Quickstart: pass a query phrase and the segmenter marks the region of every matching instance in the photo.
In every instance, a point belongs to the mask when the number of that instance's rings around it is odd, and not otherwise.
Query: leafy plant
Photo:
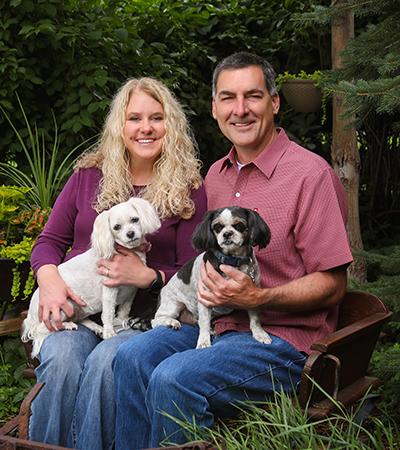
[[[322,448],[337,449],[341,448],[385,450],[398,448],[400,442],[399,427],[385,411],[381,412],[383,420],[374,418],[374,427],[361,426],[356,416],[360,409],[356,408],[355,412],[347,412],[344,408],[340,408],[341,413],[319,421],[310,421],[302,411],[293,404],[292,399],[288,394],[277,390],[270,401],[260,402],[245,402],[238,406],[238,416],[232,419],[216,422],[213,429],[202,429],[196,425],[194,419],[186,418],[179,419],[166,414],[171,420],[178,423],[184,431],[189,441],[211,441],[221,449],[224,441],[227,450],[273,450],[280,449],[284,450],[299,449],[318,450]],[[170,436],[164,443],[172,444],[174,436]]]
[[[0,186],[0,244],[4,243],[4,241],[10,238],[15,238],[17,233],[15,219],[21,207],[26,200],[25,195],[31,188],[26,187],[8,186],[2,185],[4,186]]]
[[[322,71],[318,70],[312,73],[307,73],[306,71],[302,70],[297,74],[293,74],[287,71],[282,74],[278,74],[276,78],[276,88],[280,88],[283,82],[290,79],[314,79],[319,81],[315,84],[318,86],[318,83],[322,76]]]
[[[289,80],[316,80],[314,86],[319,87],[319,83],[323,76],[322,71],[318,70],[311,73],[307,73],[307,72],[303,70],[295,74],[286,71],[282,74],[278,74],[275,81],[277,89],[281,88],[283,84]],[[322,99],[321,106],[323,112],[321,120],[321,125],[323,125],[326,120],[327,116],[327,109],[326,102],[328,96],[321,91],[322,95]]]
[[[16,265],[13,269],[13,281],[11,291],[11,295],[14,302],[20,295],[21,289],[21,282],[20,265],[30,261],[30,256],[32,248],[37,238],[43,229],[51,211],[51,207],[43,210],[36,206],[30,206],[26,205],[27,199],[26,197],[31,189],[26,187],[19,188],[15,186],[0,186],[0,230],[3,229],[0,233],[0,256],[14,260]],[[24,300],[31,294],[34,284],[33,272],[31,269],[25,283],[23,289],[23,295],[20,301]],[[2,305],[3,310],[7,305]]]
[[[23,377],[23,371],[26,367],[24,352],[20,337],[5,340],[1,345],[0,350],[0,421],[6,421],[13,417],[19,412],[20,405],[35,383],[35,380],[28,380]]]
[[[19,186],[24,186],[30,188],[26,193],[27,197],[29,203],[38,206],[43,210],[47,208],[52,207],[61,189],[72,172],[72,167],[75,162],[70,159],[79,149],[87,144],[91,139],[82,143],[70,151],[62,161],[59,161],[58,155],[59,149],[58,128],[54,115],[54,137],[53,146],[50,152],[47,152],[44,137],[40,137],[37,129],[35,125],[35,134],[33,132],[19,97],[17,96],[18,101],[29,135],[30,150],[28,147],[7,114],[1,106],[0,108],[6,118],[9,122],[14,132],[22,147],[29,165],[29,172],[24,172],[16,167],[13,163],[0,163],[0,175],[8,177]],[[96,143],[92,143],[87,149],[91,149]]]
[[[363,290],[367,291],[379,296],[393,313],[393,318],[383,329],[385,333],[384,339],[381,339],[381,344],[375,351],[370,366],[370,370],[382,380],[382,390],[391,411],[397,412],[400,404],[400,290],[400,246],[395,246],[388,248],[383,248],[379,250],[357,252],[355,256],[367,261],[369,271],[374,270],[375,280],[362,285]]]

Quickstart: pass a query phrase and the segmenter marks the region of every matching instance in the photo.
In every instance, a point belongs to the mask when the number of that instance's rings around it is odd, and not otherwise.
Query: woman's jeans
[[[78,331],[60,331],[53,333],[46,338],[39,354],[40,365],[35,371],[39,383],[43,380],[46,384],[32,405],[32,416],[30,424],[30,440],[60,446],[85,450],[107,450],[112,448],[115,435],[115,403],[111,363],[119,345],[141,331],[127,329],[121,332],[115,337],[103,341],[85,326],[79,325]]]
[[[168,414],[181,420],[195,421],[198,426],[212,428],[215,415],[222,418],[232,417],[240,411],[233,405],[234,401],[264,401],[273,395],[273,390],[282,387],[287,393],[297,389],[306,357],[285,341],[272,335],[273,343],[269,345],[258,343],[250,333],[228,332],[213,339],[211,348],[195,349],[198,336],[198,329],[182,323],[182,329],[178,331],[161,326],[128,340],[119,347],[113,362],[115,396],[117,408],[115,450],[129,450],[159,447],[163,441],[180,445],[190,440],[193,436],[185,436],[179,425],[162,413]]]

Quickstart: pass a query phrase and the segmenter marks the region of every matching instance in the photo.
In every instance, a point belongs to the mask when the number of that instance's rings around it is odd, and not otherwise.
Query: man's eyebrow
[[[265,95],[264,91],[263,90],[258,88],[255,88],[245,92],[245,96],[255,94],[259,94],[263,96]],[[233,92],[226,90],[222,90],[224,91],[220,91],[218,94],[219,97],[224,96],[234,96],[238,95],[234,92]]]

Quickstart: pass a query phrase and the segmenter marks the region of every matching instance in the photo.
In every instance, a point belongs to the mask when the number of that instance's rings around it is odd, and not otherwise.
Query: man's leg
[[[76,397],[78,391],[80,377],[87,357],[101,340],[98,336],[82,325],[78,325],[79,329],[75,331],[58,331],[51,334],[45,339],[39,354],[40,365],[35,371],[38,381],[47,383],[32,404],[32,417],[30,423],[30,440],[66,447],[72,421]]]
[[[129,330],[119,332],[117,336],[100,342],[87,358],[80,380],[76,402],[72,429],[69,443],[69,447],[84,450],[101,449],[105,450],[112,449],[115,436],[115,402],[113,382],[113,375],[111,366],[112,360],[119,346],[132,337],[142,333],[138,330]]]
[[[232,417],[239,412],[232,404],[235,400],[242,401],[262,401],[273,396],[273,390],[283,387],[284,391],[291,392],[298,387],[306,357],[282,339],[272,336],[273,342],[269,345],[259,343],[248,333],[232,332],[216,338],[210,348],[196,349],[174,354],[160,363],[153,372],[148,384],[141,387],[144,391],[147,385],[146,403],[151,425],[151,441],[149,447],[157,447],[165,440],[181,445],[193,437],[184,435],[179,425],[161,413],[163,412],[182,420],[195,421],[198,426],[212,428],[215,415],[222,418]],[[132,432],[136,432],[135,422],[131,422]]]
[[[182,324],[182,329],[178,331],[161,326],[135,337],[120,345],[113,361],[115,396],[117,409],[115,446],[116,450],[129,449],[128,450],[150,448],[151,425],[146,403],[147,386],[154,370],[162,361],[177,352],[183,352],[196,347],[198,335],[198,328]]]

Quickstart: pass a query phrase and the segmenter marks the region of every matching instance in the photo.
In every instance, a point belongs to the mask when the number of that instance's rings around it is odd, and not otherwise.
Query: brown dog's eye
[[[246,231],[247,229],[245,225],[241,222],[239,222],[233,225],[233,226],[238,232],[242,233]]]
[[[219,233],[220,233],[223,228],[224,227],[220,224],[215,224],[213,228],[213,231],[218,234]]]

